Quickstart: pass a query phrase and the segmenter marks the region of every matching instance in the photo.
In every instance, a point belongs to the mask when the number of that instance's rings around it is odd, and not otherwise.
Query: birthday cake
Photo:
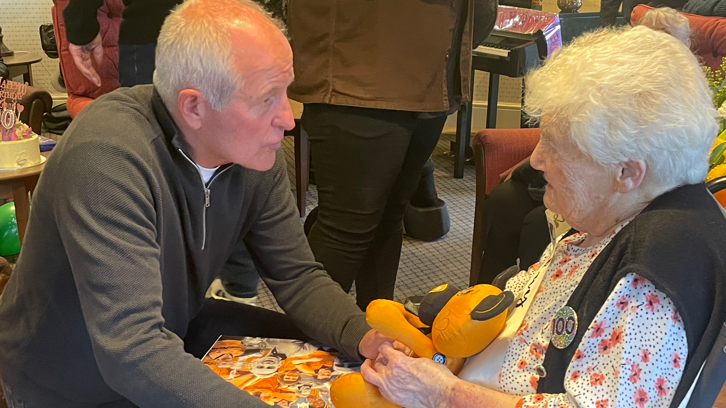
[[[38,136],[28,126],[16,119],[25,107],[20,103],[27,90],[27,85],[10,81],[0,81],[0,132],[0,169],[17,169],[42,164]]]
[[[41,163],[41,159],[38,136],[26,125],[18,121],[11,129],[0,128],[1,137],[0,140],[0,169],[17,169],[37,165]]]

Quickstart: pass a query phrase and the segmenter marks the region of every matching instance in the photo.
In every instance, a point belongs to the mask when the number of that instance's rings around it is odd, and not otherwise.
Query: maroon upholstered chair
[[[529,157],[539,140],[539,129],[487,129],[479,131],[474,137],[471,143],[475,159],[476,179],[475,212],[470,275],[470,285],[476,285],[480,270],[481,258],[485,244],[484,232],[484,201],[488,193],[509,175],[513,169]]]

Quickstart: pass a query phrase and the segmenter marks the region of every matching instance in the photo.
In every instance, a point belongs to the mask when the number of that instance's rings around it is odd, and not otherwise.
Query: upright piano
[[[524,76],[531,69],[539,66],[546,57],[548,52],[548,44],[542,31],[538,31],[532,34],[528,34],[495,29],[479,47],[472,51],[472,65],[474,70],[486,71],[490,73],[488,89],[486,128],[496,128],[497,107],[499,84],[499,74],[515,78]],[[470,138],[472,103],[471,101],[460,109],[458,117],[455,156],[454,177],[459,178],[463,177],[464,152]],[[472,75],[472,85],[474,80]]]
[[[525,34],[498,30],[494,30],[487,39],[472,52],[472,65],[475,70],[486,71],[490,73],[488,98],[487,103],[487,115],[486,128],[496,128],[496,116],[499,82],[499,74],[515,78],[524,76],[531,69],[539,66],[547,55],[547,45],[541,31],[531,34]]]

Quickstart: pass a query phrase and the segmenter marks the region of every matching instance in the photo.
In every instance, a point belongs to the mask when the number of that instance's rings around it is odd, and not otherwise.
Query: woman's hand
[[[408,408],[434,408],[446,405],[452,383],[458,379],[443,365],[424,358],[412,358],[393,348],[391,344],[385,343],[379,348],[380,354],[374,363],[367,359],[361,367],[361,373],[365,380],[377,386],[384,397],[390,401]]]

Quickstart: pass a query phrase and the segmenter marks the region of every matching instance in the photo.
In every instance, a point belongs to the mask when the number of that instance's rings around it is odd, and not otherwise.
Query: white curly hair
[[[688,18],[674,9],[667,7],[660,7],[648,11],[637,21],[632,25],[642,25],[658,31],[662,31],[673,36],[678,39],[686,45],[690,47],[690,42],[691,32]]]
[[[716,112],[705,76],[695,57],[686,46],[670,35],[642,26],[633,28],[605,29],[583,35],[554,55],[540,68],[529,73],[526,78],[524,111],[536,120],[546,114],[562,131],[561,138],[567,137],[582,153],[606,167],[630,160],[645,160],[648,170],[643,184],[655,192],[663,192],[685,184],[695,184],[704,181],[708,168],[708,151],[717,133]]]

